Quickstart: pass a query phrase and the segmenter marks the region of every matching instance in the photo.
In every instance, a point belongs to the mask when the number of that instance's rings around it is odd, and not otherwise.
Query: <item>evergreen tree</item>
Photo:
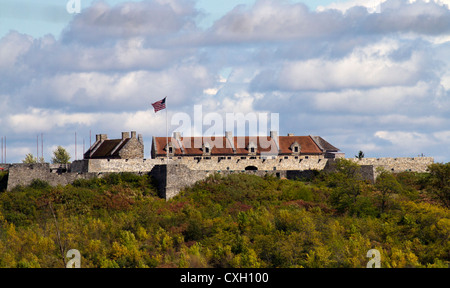
[[[71,157],[70,158],[70,154],[63,148],[64,147],[58,146],[56,150],[53,151],[52,163],[55,164],[68,164]]]
[[[32,155],[34,154],[28,153],[25,157],[25,159],[21,161],[26,164],[33,164],[38,163],[38,159],[37,158]]]

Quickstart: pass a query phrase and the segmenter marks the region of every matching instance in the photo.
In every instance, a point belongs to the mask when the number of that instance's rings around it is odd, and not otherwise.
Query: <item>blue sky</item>
[[[66,10],[67,0],[42,0],[38,1],[22,0],[0,0],[0,36],[5,36],[11,29],[37,37],[41,37],[49,33],[53,33],[56,37],[67,25],[73,17]],[[255,0],[229,0],[225,1],[205,0],[197,0],[195,6],[206,14],[199,21],[199,25],[208,26],[238,5],[250,5],[254,4]],[[316,9],[318,6],[327,5],[334,2],[336,3],[343,2],[342,0],[311,0],[309,1],[291,1],[292,3],[297,2],[302,2],[312,9]],[[97,0],[80,0],[81,8],[85,9],[91,6]],[[105,0],[105,2],[111,5],[115,5],[131,1],[115,0]]]
[[[36,137],[44,134],[44,159],[49,162],[56,146],[63,145],[75,159],[75,132],[78,159],[97,133],[108,134],[110,138],[119,138],[123,131],[136,131],[144,136],[146,157],[150,157],[151,137],[165,135],[165,113],[153,113],[149,103],[168,95],[169,116],[184,113],[194,117],[194,105],[203,105],[203,113],[279,113],[280,134],[320,135],[352,157],[362,150],[367,157],[402,157],[433,156],[437,162],[450,162],[450,19],[449,0],[349,0],[299,1],[265,0],[243,1],[188,0],[102,1],[81,0],[82,12],[73,16],[66,11],[66,0],[0,0],[0,137],[7,137],[7,162],[21,162],[27,153],[36,154]]]

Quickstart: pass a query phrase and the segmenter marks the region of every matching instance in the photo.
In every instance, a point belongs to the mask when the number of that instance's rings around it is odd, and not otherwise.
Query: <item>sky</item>
[[[179,127],[171,121],[179,115],[199,116],[194,107],[200,105],[204,116],[211,112],[224,117],[230,112],[248,115],[279,114],[279,135],[320,135],[351,158],[363,151],[366,157],[416,157],[420,155],[434,157],[435,162],[450,162],[450,0],[324,0],[320,1],[256,0],[190,0],[102,1],[80,0],[80,13],[68,13],[67,4],[71,0],[0,0],[0,138],[6,139],[7,163],[21,163],[27,153],[43,155],[48,163],[57,146],[64,146],[75,161],[94,142],[96,134],[107,134],[110,139],[121,138],[121,132],[136,131],[144,137],[145,157],[149,158],[152,136],[166,136],[166,112],[154,113],[150,104],[167,96],[169,134]],[[204,123],[195,133],[206,132],[210,126]]]

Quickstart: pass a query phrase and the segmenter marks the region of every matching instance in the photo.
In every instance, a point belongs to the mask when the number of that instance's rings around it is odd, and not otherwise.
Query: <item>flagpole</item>
[[[167,144],[166,148],[167,147],[166,151],[167,161],[167,165],[169,162],[169,149],[168,132],[168,113],[167,102],[166,104],[166,110],[165,108],[166,112],[166,140]],[[166,98],[167,100],[167,95]]]

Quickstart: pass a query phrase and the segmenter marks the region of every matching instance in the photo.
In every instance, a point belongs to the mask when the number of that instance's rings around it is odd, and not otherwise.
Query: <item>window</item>
[[[210,147],[209,143],[204,143],[202,147],[203,153],[203,155],[210,155],[211,151],[211,147]]]
[[[250,142],[247,147],[248,150],[250,155],[254,154],[252,155],[256,154],[257,149],[257,145],[253,142]]]
[[[173,152],[173,148],[171,147],[169,147],[169,153],[172,154]]]
[[[293,155],[299,155],[301,150],[301,146],[300,145],[296,140],[290,147],[291,150]]]

